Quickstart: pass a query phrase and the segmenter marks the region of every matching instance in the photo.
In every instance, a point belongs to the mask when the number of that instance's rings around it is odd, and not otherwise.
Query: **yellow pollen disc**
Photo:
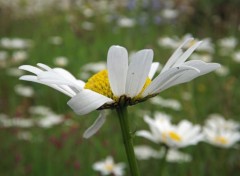
[[[105,167],[106,170],[110,172],[113,170],[114,166],[111,164],[106,164]]]
[[[183,139],[176,133],[172,131],[169,132],[169,137],[173,140],[179,142]]]
[[[221,136],[217,136],[215,139],[215,141],[221,144],[227,144],[228,143],[227,139]]]
[[[114,96],[114,95],[111,89],[108,77],[108,71],[106,70],[102,70],[94,75],[90,78],[88,80],[84,87],[85,89],[89,89],[93,91],[103,95],[112,99],[116,101],[118,101],[119,97]],[[148,86],[151,82],[151,81],[148,77],[140,93],[135,97],[132,99],[136,100],[140,99],[143,92]]]

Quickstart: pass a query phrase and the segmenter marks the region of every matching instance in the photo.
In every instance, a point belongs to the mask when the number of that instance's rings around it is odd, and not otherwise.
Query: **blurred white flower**
[[[89,18],[93,16],[94,16],[94,10],[93,10],[89,8],[87,8],[85,7],[82,12],[83,12],[83,15],[88,18]]]
[[[123,18],[118,19],[117,23],[119,27],[128,28],[134,27],[136,23],[134,19],[129,18],[125,17],[121,17]]]
[[[192,54],[190,59],[193,60],[201,60],[205,62],[211,62],[212,60],[212,56],[209,54],[199,54],[195,53],[193,54]]]
[[[135,145],[134,150],[136,157],[140,160],[146,160],[152,158],[162,158],[164,155],[164,151],[162,150],[158,151],[151,148],[151,147],[144,145],[140,145],[142,146],[136,146]]]
[[[220,39],[219,39],[218,43],[220,47],[222,47],[224,49],[230,49],[230,50],[235,48],[238,42],[236,38],[234,37],[228,37]],[[226,51],[224,52],[227,54],[228,54]]]
[[[144,146],[138,146],[134,147],[134,149],[136,156],[139,160],[147,160],[152,158],[161,159],[165,159],[167,162],[174,163],[190,162],[192,160],[192,156],[188,154],[178,151],[180,150],[172,149],[173,148],[166,149],[162,147],[161,148],[161,149],[157,151],[157,150],[151,148],[151,147],[143,145]]]
[[[87,80],[91,75],[92,74],[88,72],[84,72],[84,71],[80,73],[79,74],[79,78],[83,80]]]
[[[115,164],[113,158],[110,156],[109,156],[104,160],[100,161],[93,164],[93,168],[95,171],[99,171],[103,176],[112,174],[116,176],[122,176],[124,175],[124,171],[125,165],[126,164],[122,163]]]
[[[24,73],[24,71],[22,70],[17,69],[19,68],[8,68],[6,71],[7,75],[12,76],[18,77],[23,75]]]
[[[202,46],[201,44],[197,50],[198,51],[206,52],[211,53],[213,53],[215,50],[214,45],[211,40],[210,38],[206,38],[201,40],[203,41]]]
[[[163,9],[162,13],[162,17],[168,20],[172,20],[178,17],[179,13],[178,10],[174,9]]]
[[[34,94],[34,89],[32,87],[18,84],[19,85],[16,85],[14,89],[15,89],[15,92],[19,95],[26,97],[32,97]]]
[[[60,57],[56,57],[54,60],[54,64],[57,66],[59,66],[64,67],[68,65],[68,58],[63,56],[58,56]]]
[[[180,150],[173,149],[169,149],[166,155],[166,161],[168,162],[175,163],[190,162],[192,160],[192,156],[188,154],[178,151]]]
[[[93,72],[94,73],[98,72],[107,68],[106,62],[93,62],[95,63],[90,63],[86,64],[83,66],[82,66],[81,70],[89,72]]]
[[[29,113],[33,115],[47,116],[48,115],[53,113],[51,109],[49,107],[41,106],[31,106],[29,109]]]
[[[159,38],[157,42],[159,46],[162,46],[174,49],[178,47],[179,45],[179,40],[173,38],[167,37],[162,37],[160,38]]]
[[[235,51],[237,52],[234,52],[232,56],[234,61],[238,63],[240,63],[240,51]]]
[[[64,119],[62,115],[53,114],[49,114],[45,116],[40,118],[37,122],[37,125],[43,128],[49,128],[55,125],[62,123]]]
[[[227,76],[229,73],[229,68],[227,66],[221,65],[221,67],[214,72],[219,76]]]
[[[31,119],[27,119],[20,117],[13,117],[11,118],[4,114],[0,114],[0,122],[1,126],[6,127],[13,127],[28,128],[32,127],[34,125],[34,121]]]
[[[22,62],[27,59],[28,55],[29,54],[25,51],[21,50],[17,51],[15,51],[12,55],[12,62],[14,63],[18,63]]]
[[[191,100],[192,98],[192,94],[189,92],[185,92],[187,91],[183,92],[182,93],[182,98],[185,100]]]
[[[0,41],[0,46],[1,46],[8,49],[24,49],[28,48],[32,46],[32,41],[28,39],[12,38],[13,39],[7,38],[2,38]]]
[[[63,40],[62,41],[62,37],[58,36],[52,36],[51,38],[50,36],[50,40],[49,38],[50,43],[54,45],[58,45],[62,44]]]
[[[180,102],[174,99],[163,99],[162,97],[158,96],[159,97],[155,97],[151,99],[150,100],[151,103],[156,105],[160,105],[161,107],[170,108],[174,110],[181,110],[182,106],[181,106]]]
[[[205,141],[215,146],[226,148],[232,147],[236,142],[240,141],[240,133],[238,130],[240,125],[239,123],[232,120],[226,120],[222,117],[218,115],[215,114],[208,119],[206,120],[204,128]]]
[[[185,147],[189,145],[195,145],[200,141],[203,139],[203,135],[201,132],[201,127],[198,125],[194,125],[190,122],[186,120],[182,120],[178,125],[175,125],[171,124],[170,119],[167,118],[163,116],[158,115],[153,119],[148,116],[144,116],[144,121],[149,125],[150,131],[150,132],[145,130],[139,131],[136,134],[152,141],[152,142],[159,143],[163,143],[172,148],[178,148]]]

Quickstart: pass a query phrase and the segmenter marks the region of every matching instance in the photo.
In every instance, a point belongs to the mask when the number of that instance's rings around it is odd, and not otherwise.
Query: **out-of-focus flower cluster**
[[[160,145],[160,150],[156,150],[148,146],[136,146],[135,151],[136,154],[139,159],[144,160],[151,158],[161,158],[165,157],[166,160],[170,162],[186,162],[191,161],[191,156],[187,154],[180,152],[179,149],[192,145],[196,145],[200,142],[205,142],[214,146],[218,147],[227,148],[234,147],[236,143],[240,141],[240,130],[239,132],[240,123],[232,120],[227,120],[223,117],[221,115],[215,114],[210,115],[206,120],[204,126],[195,125],[185,119],[180,121],[177,125],[171,123],[171,118],[169,115],[157,112],[159,113],[155,113],[154,118],[152,118],[146,115],[144,117],[144,121],[148,124],[150,131],[145,130],[141,130],[136,133],[137,136],[143,137],[155,143]]]
[[[12,18],[29,18],[46,13],[46,12],[59,11],[66,13],[68,16],[68,20],[72,20],[75,18],[85,18],[81,25],[83,29],[90,30],[94,27],[94,22],[91,20],[96,17],[101,17],[102,21],[107,22],[112,22],[121,27],[126,28],[132,27],[136,25],[145,25],[151,23],[158,25],[159,24],[171,22],[176,22],[176,19],[187,14],[192,13],[192,8],[190,3],[183,2],[179,4],[177,0],[165,1],[153,0],[149,1],[133,0],[126,0],[122,1],[114,0],[88,1],[80,0],[71,1],[65,0],[11,0],[7,1],[3,0],[0,0],[0,4],[1,10],[7,14],[11,14]]]
[[[49,129],[57,125],[62,125],[60,124],[67,125],[75,123],[72,120],[65,118],[65,115],[56,113],[49,108],[44,106],[31,106],[28,111],[29,115],[27,117],[20,115],[16,115],[11,117],[5,114],[1,113],[0,116],[0,128],[15,128],[19,129],[17,134],[17,138],[19,139],[26,140],[30,140],[34,139],[34,137],[31,131],[31,129],[38,127],[39,128],[45,129]]]

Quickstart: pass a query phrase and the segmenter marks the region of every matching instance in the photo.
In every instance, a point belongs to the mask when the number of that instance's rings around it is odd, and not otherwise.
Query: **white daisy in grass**
[[[126,167],[124,163],[120,163],[116,164],[111,156],[109,156],[104,160],[100,161],[93,164],[93,168],[95,171],[99,171],[103,176],[112,174],[116,176],[123,176],[124,174],[124,168]]]
[[[213,114],[209,115],[209,116],[205,123],[205,126],[212,129],[217,130],[219,129],[228,130],[234,131],[239,129],[240,127],[240,123],[231,119],[228,119],[228,120],[224,118],[221,114],[215,114],[217,113]]]
[[[140,160],[146,160],[152,158],[157,158],[155,159],[162,158],[163,158],[165,151],[166,150],[159,150],[159,151],[152,148],[146,145],[139,145],[141,146],[136,146],[135,145],[134,150],[136,157]]]
[[[192,159],[191,155],[187,154],[175,149],[171,149],[171,148],[166,150],[164,147],[162,147],[158,150],[156,150],[148,146],[135,146],[134,149],[136,156],[139,160],[147,160],[152,158],[159,159],[164,159],[168,162],[175,163],[190,162]]]
[[[40,68],[35,67],[28,65],[23,65],[18,68],[34,73],[36,75],[26,75],[19,78],[22,80],[31,81],[47,85],[58,90],[72,98],[68,102],[68,104],[78,115],[83,115],[95,110],[100,110],[114,108],[118,107],[120,104],[129,105],[133,105],[146,100],[157,95],[164,90],[175,85],[187,82],[197,77],[210,72],[221,66],[216,63],[207,63],[198,60],[192,61],[186,61],[196,48],[200,46],[201,42],[196,42],[192,39],[187,39],[172,55],[157,77],[153,79],[155,73],[158,67],[159,63],[153,62],[153,51],[150,49],[141,50],[135,53],[131,58],[129,63],[127,50],[123,47],[119,46],[111,46],[108,52],[107,59],[107,69],[101,71],[90,77],[86,83],[77,79],[67,71],[61,68],[50,68],[49,66],[42,64],[37,64]],[[93,125],[87,131],[84,136],[89,137],[97,131],[105,121],[105,117],[102,112],[99,117]],[[182,49],[185,45],[189,45],[189,41],[193,45],[186,50]]]
[[[205,141],[215,146],[226,148],[232,147],[235,144],[239,141],[240,141],[240,134],[239,129],[238,131],[240,125],[239,123],[232,120],[225,120],[223,117],[215,115],[213,117],[213,115],[207,120],[206,120],[204,128]]]
[[[173,125],[170,120],[171,119],[166,116],[162,116],[159,114],[153,119],[148,116],[144,116],[144,121],[149,125],[150,131],[143,130],[136,133],[136,135],[146,138],[155,143],[162,143],[166,145],[171,148],[180,148],[185,147],[191,145],[196,145],[197,143],[203,139],[203,135],[201,132],[201,127],[198,125],[194,125],[190,122],[186,120],[182,120],[178,125]]]

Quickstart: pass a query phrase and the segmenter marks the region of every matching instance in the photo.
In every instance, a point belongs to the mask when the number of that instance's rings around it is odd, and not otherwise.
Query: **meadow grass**
[[[16,135],[20,129],[0,127],[0,138],[1,142],[0,149],[0,175],[4,176],[8,175],[15,176],[23,175],[44,176],[60,175],[65,176],[77,175],[88,176],[99,175],[91,168],[94,162],[109,155],[113,155],[116,161],[126,161],[118,120],[114,111],[110,111],[106,122],[101,130],[94,136],[88,140],[81,138],[84,131],[97,118],[97,111],[81,117],[74,114],[66,104],[69,98],[45,86],[20,81],[15,77],[11,77],[6,74],[7,68],[2,68],[0,76],[0,95],[2,104],[0,111],[11,116],[22,114],[28,117],[27,108],[31,105],[43,105],[51,107],[54,111],[60,114],[65,114],[65,118],[72,119],[76,122],[72,125],[61,124],[49,129],[44,129],[36,127],[27,130],[33,134],[33,139],[29,141],[16,140]],[[78,35],[66,20],[66,16],[52,13],[32,19],[14,21],[7,26],[7,30],[1,30],[0,37],[16,37],[32,39],[34,43],[33,47],[28,50],[29,58],[23,64],[35,65],[40,62],[53,66],[53,58],[63,55],[69,58],[69,65],[65,68],[77,76],[81,71],[81,66],[89,62],[106,61],[107,49],[112,45],[124,45],[129,51],[150,48],[154,49],[154,60],[164,64],[171,54],[172,50],[159,47],[156,39],[163,36],[181,36],[187,32],[183,26],[175,25],[156,26],[152,25],[141,28],[137,26],[129,29],[123,29],[115,27],[110,24],[97,23],[93,31],[80,30]],[[222,113],[225,117],[239,120],[240,111],[239,106],[240,95],[239,90],[239,66],[233,63],[228,56],[224,57],[214,54],[213,61],[226,65],[230,70],[229,76],[220,77],[213,73],[197,79],[189,83],[172,88],[161,93],[162,97],[177,99],[182,105],[182,110],[177,111],[150,104],[146,102],[129,108],[131,128],[135,131],[148,128],[141,116],[137,115],[138,110],[148,110],[151,114],[155,111],[163,111],[173,116],[173,121],[177,122],[184,118],[201,125],[210,113]],[[164,176],[177,175],[181,176],[186,175],[203,176],[208,175],[215,176],[240,175],[240,162],[239,149],[221,149],[202,142],[196,146],[188,147],[181,150],[192,155],[193,159],[190,163],[168,163],[155,159],[151,159],[147,161],[139,161],[141,175],[158,175],[162,172]],[[14,91],[14,86],[19,83],[32,86],[35,91],[35,96],[29,99],[16,95]],[[48,42],[50,36],[60,36],[64,41],[60,46],[54,46]],[[159,149],[159,145],[155,145],[142,138],[136,137],[134,140],[136,145],[147,144]],[[191,92],[192,99],[187,101],[182,98],[182,92]],[[214,40],[217,36],[211,36]]]

